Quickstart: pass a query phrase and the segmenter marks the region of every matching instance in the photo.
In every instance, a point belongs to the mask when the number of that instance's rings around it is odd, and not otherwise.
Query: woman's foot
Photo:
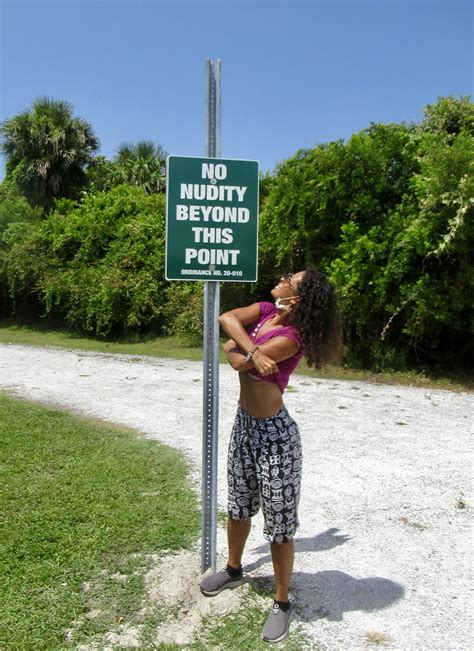
[[[244,582],[242,570],[242,565],[237,569],[227,565],[224,569],[217,573],[204,578],[200,587],[202,594],[209,597],[218,595],[223,590],[237,587],[243,584]]]
[[[287,602],[279,602],[275,601],[265,624],[262,635],[264,641],[276,643],[285,638],[288,633],[290,623],[293,617],[291,603]]]

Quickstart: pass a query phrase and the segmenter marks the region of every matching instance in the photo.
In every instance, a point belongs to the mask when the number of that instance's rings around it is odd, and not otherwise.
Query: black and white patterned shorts
[[[283,406],[274,416],[267,418],[257,418],[238,409],[233,428],[228,453],[228,512],[231,519],[240,520],[252,517],[262,508],[265,524],[263,534],[268,541],[280,544],[287,542],[294,534],[299,524],[297,511],[299,501],[302,464],[301,444],[298,426]]]

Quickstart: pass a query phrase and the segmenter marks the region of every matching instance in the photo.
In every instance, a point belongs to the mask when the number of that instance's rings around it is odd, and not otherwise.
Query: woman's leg
[[[243,552],[251,527],[251,518],[259,511],[260,503],[255,461],[249,439],[249,419],[239,408],[236,417],[229,445],[227,470],[228,478],[228,521],[227,528],[228,550],[228,564],[235,569],[240,567]]]
[[[294,540],[292,538],[285,543],[281,544],[271,543],[270,545],[276,585],[275,600],[284,602],[288,601],[288,592],[293,568],[294,554]]]
[[[240,566],[244,547],[251,528],[251,520],[250,518],[242,520],[233,520],[229,516],[227,526],[228,552],[228,564],[233,568],[238,569]]]
[[[273,566],[275,574],[276,591],[275,600],[284,602],[288,601],[288,592],[293,569],[294,555],[294,534],[298,526],[298,510],[301,476],[301,445],[298,427],[284,407],[276,416],[265,420],[268,434],[267,444],[262,451],[261,473],[259,478],[262,494],[262,505],[265,521],[264,533],[270,542]]]

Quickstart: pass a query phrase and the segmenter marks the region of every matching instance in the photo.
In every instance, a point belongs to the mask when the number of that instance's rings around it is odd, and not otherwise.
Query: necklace
[[[260,321],[256,326],[253,331],[249,335],[252,340],[255,340],[260,329],[264,322]],[[273,317],[269,319],[264,323],[269,323],[273,322],[274,318],[275,317]]]
[[[256,339],[257,335],[258,332],[262,324],[262,322],[259,322],[255,328],[250,335],[250,338],[254,340]]]

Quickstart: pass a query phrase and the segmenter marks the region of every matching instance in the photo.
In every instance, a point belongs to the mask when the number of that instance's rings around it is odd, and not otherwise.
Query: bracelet
[[[247,354],[245,357],[245,361],[246,363],[250,361],[253,355],[258,348],[259,347],[255,345]]]

